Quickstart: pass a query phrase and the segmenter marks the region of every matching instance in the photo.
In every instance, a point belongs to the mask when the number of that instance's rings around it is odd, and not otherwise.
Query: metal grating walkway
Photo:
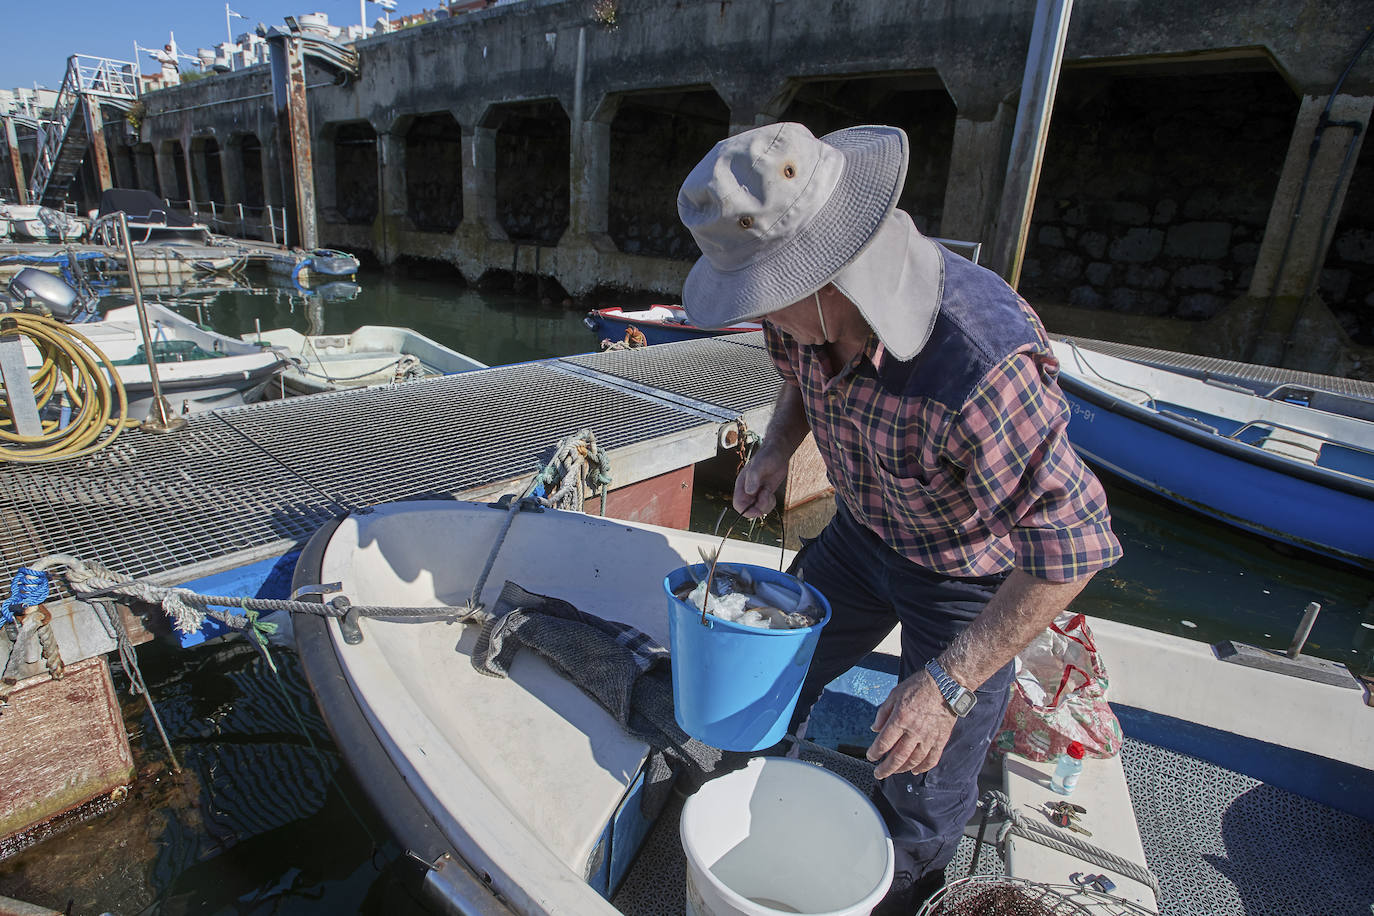
[[[1284,385],[1298,385],[1352,397],[1374,399],[1374,382],[1346,378],[1145,347],[1084,338],[1068,338],[1085,347],[1108,355],[1178,372],[1200,378],[1211,378],[1239,383],[1265,391]]]
[[[166,436],[131,430],[91,458],[44,465],[0,465],[0,590],[8,584],[18,567],[55,552],[96,560],[136,578],[171,572],[248,551],[303,539],[329,518],[368,504],[424,497],[451,497],[535,472],[562,438],[589,427],[608,451],[653,444],[752,410],[770,409],[780,381],[762,346],[712,340],[513,365],[387,387],[346,391],[270,402],[189,417],[186,428]],[[704,410],[691,404],[704,393],[722,403]]]

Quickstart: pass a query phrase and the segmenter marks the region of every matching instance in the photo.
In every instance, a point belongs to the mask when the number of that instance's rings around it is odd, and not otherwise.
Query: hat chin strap
[[[821,306],[819,298],[819,290],[814,295],[814,296],[822,333],[823,341],[828,343],[828,332],[826,327],[824,315]]]

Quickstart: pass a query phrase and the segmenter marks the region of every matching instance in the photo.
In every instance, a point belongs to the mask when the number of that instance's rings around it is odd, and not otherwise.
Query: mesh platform
[[[762,331],[745,334],[695,340],[653,347],[613,351],[589,356],[568,358],[564,362],[667,393],[718,407],[727,415],[738,415],[754,408],[772,406],[782,382],[764,345]]]
[[[1374,382],[1254,364],[1184,353],[1085,338],[1070,338],[1088,349],[1116,357],[1176,371],[1196,377],[1208,377],[1239,382],[1267,390],[1283,385],[1298,385],[1353,397],[1374,399]]]
[[[689,393],[698,379],[705,391],[741,391],[728,400],[732,411],[772,403],[779,379],[758,347],[704,341],[621,354],[611,353],[577,358],[578,367],[598,372],[595,378],[564,369],[562,360],[534,362],[390,386],[274,401],[189,417],[185,429],[161,436],[132,429],[91,458],[40,465],[0,465],[0,583],[7,584],[19,566],[56,552],[96,560],[135,578],[178,569],[266,545],[303,539],[328,519],[360,506],[403,499],[450,496],[537,471],[562,438],[589,427],[608,451],[717,423],[718,417],[614,384],[615,371],[653,383],[660,378]]]
[[[1159,910],[1161,916],[1367,916],[1374,904],[1374,824],[1197,759],[1129,739],[1125,740],[1122,757],[1148,864],[1160,881]],[[682,913],[685,867],[678,830],[680,800],[673,801],[653,827],[636,862],[612,902],[629,916],[665,916]],[[814,759],[868,793],[873,787],[871,764],[827,753]],[[965,836],[947,870],[950,881],[969,874],[975,840]],[[1002,864],[992,847],[983,847],[973,874],[1000,874]]]

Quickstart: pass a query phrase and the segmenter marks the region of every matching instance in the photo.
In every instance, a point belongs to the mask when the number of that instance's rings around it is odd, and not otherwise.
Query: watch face
[[[972,691],[965,690],[951,703],[951,707],[957,716],[962,717],[966,716],[972,709],[977,701],[976,694]]]

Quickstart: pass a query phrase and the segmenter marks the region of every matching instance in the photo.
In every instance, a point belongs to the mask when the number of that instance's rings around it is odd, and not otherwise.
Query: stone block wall
[[[1317,291],[1354,342],[1366,346],[1374,346],[1374,146],[1366,140],[1355,166],[1352,180],[1327,258],[1320,277]],[[1349,129],[1328,129],[1322,141],[1343,148],[1351,139]]]
[[[1056,102],[1020,287],[1028,298],[1089,309],[1194,320],[1210,319],[1248,288],[1297,109],[1297,100],[1276,72],[1223,73],[1209,76],[1105,77],[1095,70],[1065,71]]]

